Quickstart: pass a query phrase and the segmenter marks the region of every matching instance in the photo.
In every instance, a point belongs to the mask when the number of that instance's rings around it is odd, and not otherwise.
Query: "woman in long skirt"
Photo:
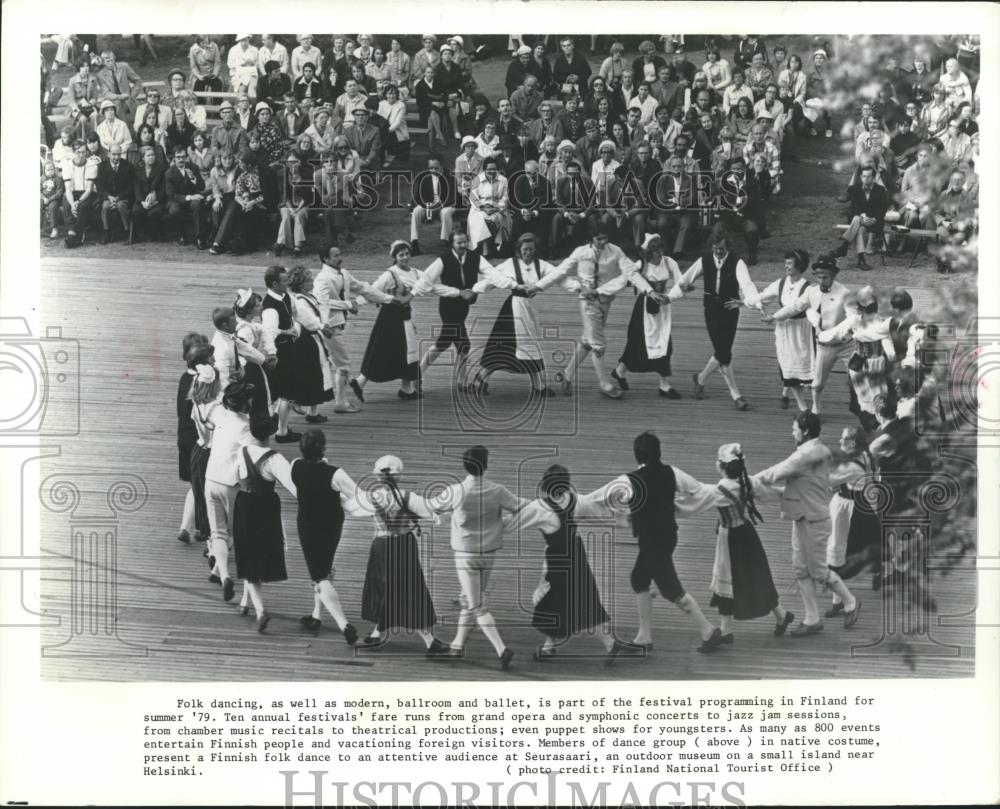
[[[305,616],[299,621],[305,629],[317,633],[321,627],[320,615],[324,606],[336,622],[349,646],[353,646],[358,636],[356,628],[349,622],[333,583],[334,570],[333,561],[340,542],[345,516],[341,498],[354,498],[356,485],[343,469],[329,464],[323,456],[326,448],[326,440],[323,432],[317,428],[306,428],[300,440],[301,457],[291,463],[291,478],[296,487],[298,504],[297,525],[300,542],[314,590],[314,606],[312,614]]]
[[[664,253],[662,239],[658,234],[647,234],[642,246],[644,251],[640,272],[649,283],[654,295],[637,295],[627,330],[627,342],[625,350],[612,376],[623,390],[629,390],[626,372],[655,373],[659,376],[659,396],[671,399],[681,399],[681,394],[670,385],[672,345],[671,326],[671,303],[683,297],[679,265]]]
[[[869,448],[864,432],[857,426],[850,426],[844,429],[840,439],[841,458],[830,474],[830,487],[836,489],[830,503],[831,534],[827,546],[827,564],[844,579],[850,579],[866,568],[873,567],[873,587],[878,590],[881,586],[882,550],[882,528],[880,516],[864,498],[864,488],[877,479],[877,463]],[[834,593],[832,605],[825,615],[832,618],[844,611],[843,601]]]
[[[176,400],[178,461],[179,480],[191,484],[189,465],[192,449],[197,442],[198,436],[192,421],[192,407],[189,395],[196,372],[191,361],[193,349],[200,345],[211,344],[205,335],[193,332],[184,336],[182,343],[183,357],[188,367],[179,380]],[[199,540],[207,539],[207,534],[200,534],[195,523],[195,496],[189,484],[185,499],[181,523],[177,538],[180,542],[189,543],[193,536]]]
[[[261,323],[262,297],[251,289],[238,289],[233,308],[237,317],[236,336],[260,352],[264,354],[264,343]],[[243,371],[247,381],[254,386],[254,398],[252,408],[253,415],[258,418],[270,416],[271,412],[271,394],[268,381],[268,376],[263,366],[244,358]]]
[[[419,347],[410,302],[413,296],[413,289],[419,279],[418,271],[410,267],[411,247],[405,240],[395,240],[389,250],[395,264],[385,271],[372,285],[375,289],[399,298],[401,303],[380,305],[361,365],[361,372],[350,384],[363,390],[369,381],[379,383],[400,380],[399,399],[412,400],[422,397],[416,385],[419,377]]]
[[[449,647],[433,636],[432,630],[437,618],[420,563],[417,538],[421,533],[419,519],[436,519],[427,501],[418,495],[400,489],[403,464],[397,456],[382,456],[375,464],[374,473],[378,478],[377,484],[367,491],[357,490],[358,509],[374,517],[375,535],[370,550],[362,596],[362,617],[375,625],[363,641],[363,646],[372,649],[385,647],[389,631],[395,628],[412,630],[423,640],[429,657],[447,657]]]
[[[258,632],[264,633],[271,617],[265,611],[262,595],[262,584],[269,582],[278,582],[287,580],[284,552],[285,539],[281,518],[281,503],[274,484],[279,481],[293,497],[297,490],[291,479],[289,462],[281,455],[266,446],[268,439],[276,427],[276,418],[251,422],[251,432],[259,444],[244,445],[238,454],[237,465],[240,489],[235,498],[233,525],[233,536],[238,578],[243,579],[256,612]]]
[[[195,513],[194,519],[197,533],[207,539],[211,534],[208,517],[208,507],[205,495],[205,478],[211,449],[214,424],[211,419],[212,411],[221,404],[221,389],[219,376],[214,366],[210,364],[214,352],[209,344],[193,350],[190,354],[195,375],[188,398],[192,408],[191,419],[197,438],[191,449],[188,466],[190,473],[191,490],[193,494]],[[215,559],[209,555],[210,580],[221,585],[221,578],[214,573]]]
[[[772,495],[773,491],[760,484],[754,485],[748,476],[741,446],[734,443],[720,446],[716,463],[723,477],[718,484],[715,502],[719,515],[711,589],[713,594],[710,603],[720,612],[723,643],[731,644],[733,640],[732,620],[749,620],[771,614],[777,619],[773,635],[782,636],[795,617],[791,612],[781,607],[766,555],[754,525],[762,519],[755,505],[756,498]]]
[[[292,356],[293,368],[293,397],[297,405],[308,408],[306,418],[308,423],[324,423],[329,418],[318,413],[318,405],[334,399],[333,369],[321,333],[324,327],[319,302],[312,296],[313,280],[310,270],[301,266],[295,266],[288,272],[288,289],[294,300],[294,319],[300,325],[299,334],[295,341]]]
[[[803,311],[787,319],[774,321],[765,315],[764,322],[774,322],[777,359],[783,387],[781,401],[782,407],[787,408],[789,395],[794,397],[800,412],[810,408],[804,391],[811,387],[815,354],[815,340],[813,328]],[[794,305],[811,284],[803,275],[809,265],[809,254],[803,250],[792,250],[785,253],[785,275],[765,288],[760,294],[761,302],[775,301],[779,308]]]
[[[549,467],[543,474],[540,486],[542,497],[531,502],[504,523],[505,532],[539,529],[545,542],[545,562],[541,581],[534,594],[534,611],[532,625],[547,638],[534,655],[539,662],[556,657],[556,648],[578,634],[600,628],[599,636],[607,651],[607,662],[611,663],[621,652],[632,647],[614,640],[608,614],[603,605],[582,540],[577,530],[577,519],[610,515],[603,498],[604,489],[589,495],[578,495],[573,489],[569,473],[565,467],[556,464]]]
[[[511,290],[511,294],[502,305],[486,344],[472,390],[480,395],[489,394],[489,378],[496,371],[529,375],[533,394],[552,397],[553,393],[545,384],[542,345],[542,330],[534,298],[538,294],[564,279],[566,272],[559,272],[555,266],[536,257],[536,237],[530,232],[522,235],[518,240],[514,257],[497,266],[473,287],[473,292],[482,293],[492,288]]]

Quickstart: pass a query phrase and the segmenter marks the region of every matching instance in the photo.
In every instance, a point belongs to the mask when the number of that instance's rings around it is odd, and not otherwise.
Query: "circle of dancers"
[[[296,529],[311,583],[311,609],[299,621],[306,632],[320,632],[326,610],[351,648],[375,651],[385,647],[393,631],[406,630],[420,636],[431,659],[462,658],[471,632],[481,629],[504,670],[514,659],[487,604],[495,560],[506,535],[538,531],[546,552],[540,583],[534,592],[532,625],[545,638],[533,657],[549,661],[572,636],[592,633],[604,644],[607,662],[652,650],[653,589],[687,615],[700,635],[699,652],[709,653],[734,642],[733,622],[773,616],[775,637],[803,638],[823,631],[825,617],[854,627],[862,605],[844,581],[874,567],[873,590],[889,584],[901,554],[883,542],[881,521],[864,490],[883,473],[905,470],[913,416],[941,405],[932,388],[915,389],[922,344],[934,341],[933,328],[918,322],[906,291],[893,292],[889,318],[878,315],[878,296],[870,286],[854,292],[836,281],[836,259],[822,255],[813,264],[802,249],[787,252],[783,276],[759,292],[724,232],[713,233],[705,253],[682,274],[657,235],[646,236],[640,261],[632,261],[601,229],[558,266],[538,258],[532,234],[521,235],[513,257],[493,268],[457,230],[445,252],[423,272],[411,267],[409,242],[391,244],[391,266],[371,285],[350,275],[336,246],[320,254],[321,269],[268,267],[264,294],[240,288],[232,304],[214,309],[212,338],[192,332],[182,341],[186,366],[177,394],[179,476],[189,485],[178,539],[204,541],[211,579],[230,603],[242,581],[241,614],[255,614],[258,633],[269,628],[264,585],[288,580],[279,483],[296,501]],[[706,485],[664,460],[658,436],[644,431],[632,442],[636,466],[590,494],[577,491],[568,468],[555,463],[543,472],[535,499],[522,498],[491,478],[488,448],[473,445],[462,456],[463,481],[421,495],[407,488],[404,461],[392,453],[378,458],[360,481],[328,459],[319,406],[332,401],[335,414],[359,413],[369,384],[399,381],[402,400],[421,398],[423,373],[441,354],[454,346],[456,386],[478,396],[487,395],[495,371],[528,375],[533,396],[559,395],[547,383],[537,296],[559,287],[578,296],[583,331],[568,365],[554,375],[563,394],[572,395],[578,367],[589,354],[602,396],[618,400],[629,388],[628,373],[656,373],[661,398],[682,398],[671,381],[671,309],[702,280],[704,316],[713,354],[693,378],[695,398],[700,399],[714,370],[721,374],[737,410],[750,409],[736,384],[732,351],[742,308],[756,309],[764,322],[774,324],[782,408],[796,401],[789,457],[752,475],[742,445],[727,442],[717,450],[718,483]],[[639,548],[629,579],[636,601],[638,630],[629,642],[615,637],[580,535],[580,525],[625,515]],[[461,597],[455,635],[447,644],[434,632],[438,621],[419,558],[426,527],[447,517]],[[717,609],[720,625],[714,625],[679,579],[672,556],[680,538],[677,519],[714,511],[718,519],[709,606]],[[362,638],[334,587],[335,558],[347,519],[368,519],[374,526],[359,613],[371,627]],[[802,602],[801,621],[781,603],[756,526],[762,519],[757,503],[778,502],[782,519],[791,523],[791,561]],[[852,409],[861,424],[844,429],[834,453],[822,440],[821,393],[838,358],[848,368]],[[477,369],[470,368],[471,342],[464,322],[479,297],[495,288],[507,291]],[[629,285],[637,291],[623,354],[609,374],[605,331],[612,302]],[[354,376],[345,334],[351,317],[366,303],[380,306],[358,375]],[[438,296],[441,323],[437,340],[421,359],[411,303],[418,296]],[[269,444],[297,444],[300,456],[290,461]],[[288,427],[292,411],[303,414],[308,425],[301,434]],[[820,615],[818,591],[830,591],[832,604]]]

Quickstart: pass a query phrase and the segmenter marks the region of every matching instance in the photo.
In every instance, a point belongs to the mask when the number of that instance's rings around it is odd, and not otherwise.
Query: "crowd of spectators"
[[[84,36],[60,36],[55,68],[75,57],[75,71],[65,88],[53,88],[46,59],[42,64],[42,118],[47,146],[41,168],[42,213],[48,234],[74,248],[85,239],[174,240],[216,253],[269,249],[300,254],[314,227],[331,246],[353,240],[389,167],[428,178],[411,186],[411,246],[420,251],[420,225],[435,219],[441,241],[459,224],[484,255],[508,256],[518,236],[533,232],[544,256],[560,255],[605,227],[629,254],[636,254],[647,232],[659,232],[674,256],[697,250],[705,231],[718,223],[744,239],[749,263],[756,263],[760,239],[766,238],[768,202],[782,193],[784,165],[796,161],[798,139],[835,137],[829,73],[835,54],[829,42],[816,36],[808,53],[792,53],[784,43],[757,35],[705,38],[703,64],[691,63],[682,36],[642,41],[631,59],[622,40],[609,37],[608,54],[595,70],[571,37],[561,38],[553,58],[544,39],[513,35],[500,98],[488,98],[477,85],[463,37],[421,36],[419,50],[411,37],[328,37],[237,34],[232,46],[206,34],[192,38],[187,70],[175,69],[155,83]],[[874,98],[858,98],[851,179],[839,201],[849,204],[839,256],[855,248],[859,269],[868,269],[866,255],[896,249],[914,232],[947,243],[962,243],[976,230],[979,82],[977,36],[927,42],[906,59],[886,58]],[[57,132],[49,114],[64,94],[65,125]],[[410,149],[424,132],[429,158],[414,160]]]

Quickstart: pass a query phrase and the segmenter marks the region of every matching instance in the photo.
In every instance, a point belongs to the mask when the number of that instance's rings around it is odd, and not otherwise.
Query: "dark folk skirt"
[[[565,549],[546,548],[546,572],[545,579],[549,586],[548,591],[535,607],[531,625],[546,636],[556,639],[566,638],[580,632],[606,623],[610,619],[604,608],[587,557],[583,543],[579,535],[574,535],[569,540]]]
[[[408,306],[383,305],[380,309],[374,324],[361,365],[361,373],[369,380],[376,383],[389,382],[395,380],[409,381],[416,380],[419,374],[419,362],[407,363],[407,344],[405,326],[410,311]]]
[[[282,527],[280,498],[273,490],[257,493],[250,493],[240,490],[236,496],[233,519],[233,535],[238,578],[254,583],[287,581],[284,551],[284,536]]]
[[[513,313],[513,296],[509,296],[502,305],[484,349],[481,365],[484,369],[491,371],[504,371],[517,374],[524,374],[541,371],[544,366],[543,360],[519,359],[516,354],[517,348],[515,321]]]
[[[430,629],[436,622],[436,615],[420,563],[417,541],[412,532],[402,536],[376,537],[371,545],[362,597],[362,618],[373,623],[381,630],[392,628],[417,629]]]
[[[755,527],[748,523],[729,529],[728,536],[733,592],[733,598],[713,594],[709,605],[716,607],[721,615],[730,615],[737,620],[749,620],[767,615],[779,604],[779,598],[771,574],[768,561]]]
[[[650,359],[648,355],[645,338],[644,323],[646,297],[640,294],[636,299],[632,314],[627,329],[627,343],[623,354],[620,359],[629,372],[642,373],[656,373],[663,376],[671,376],[672,336],[669,340],[667,354],[663,357],[656,359]]]
[[[333,400],[334,396],[332,388],[325,388],[322,363],[329,362],[325,350],[321,349],[313,335],[304,331],[295,341],[293,351],[294,380],[293,397],[298,404],[304,406],[318,405]]]

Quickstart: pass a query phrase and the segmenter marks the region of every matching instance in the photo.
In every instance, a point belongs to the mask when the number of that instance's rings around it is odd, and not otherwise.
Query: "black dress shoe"
[[[181,530],[178,535],[177,539],[181,542],[188,544],[191,542],[191,538],[190,533],[186,530]]]
[[[734,633],[729,633],[721,636],[720,645],[733,645],[734,641]]]
[[[434,638],[431,644],[427,649],[426,655],[430,658],[442,659],[447,657],[450,647],[442,642],[438,639]]]
[[[256,627],[259,634],[264,634],[271,619],[271,616],[265,612],[258,618]]]
[[[504,670],[508,669],[514,656],[514,652],[509,648],[505,648],[504,652],[500,655],[499,660],[501,669]]]
[[[210,574],[208,578],[208,582],[216,584],[221,584],[222,582],[221,578],[214,574]]]
[[[791,611],[786,610],[785,620],[778,624],[777,624],[774,630],[774,636],[779,637],[783,636],[788,628],[794,620],[795,616]]]
[[[357,643],[358,637],[357,629],[351,624],[347,623],[343,630],[343,634],[346,644],[352,647]]]
[[[301,438],[301,434],[290,430],[284,435],[276,435],[274,439],[276,443],[293,443],[298,442]]]
[[[627,391],[631,388],[626,378],[618,375],[614,369],[611,373],[611,377],[616,381],[618,385],[622,390]]]
[[[358,382],[356,378],[350,378],[349,384],[356,397],[364,404],[365,400],[363,389]]]
[[[325,423],[329,420],[327,416],[320,414],[314,414],[316,415],[309,414],[311,415],[306,415],[305,420],[307,423],[314,424]]]
[[[780,405],[781,409],[786,410],[790,407],[790,399],[786,396],[782,396],[780,400]]]
[[[383,647],[388,643],[388,638],[385,636],[374,637],[370,635],[362,639],[360,643],[361,648],[368,649],[378,649]]]
[[[408,393],[402,390],[398,390],[398,398],[406,400],[414,400],[422,398],[423,394],[417,391],[411,392],[413,393]]]
[[[704,400],[704,395],[705,387],[699,381],[697,373],[693,373],[692,377],[695,389],[695,398],[698,400]]]
[[[300,618],[300,624],[305,630],[314,634],[319,632],[322,626],[322,621],[309,615]]]
[[[720,646],[724,642],[720,629],[716,627],[713,630],[710,636],[699,645],[698,650],[701,653],[708,653],[712,652]]]
[[[233,581],[231,578],[227,578],[223,583],[223,600],[227,602],[231,601],[235,595]]]
[[[742,397],[738,397],[734,402],[735,408],[741,411],[745,411],[749,409],[749,403]]]
[[[839,603],[832,604],[830,608],[825,611],[824,617],[829,618],[833,618],[840,614],[844,613],[844,604],[841,602],[837,602]]]
[[[682,398],[682,394],[674,388],[670,388],[669,390],[665,391],[661,389],[658,389],[658,395],[661,397],[670,399],[674,400],[678,400]]]

